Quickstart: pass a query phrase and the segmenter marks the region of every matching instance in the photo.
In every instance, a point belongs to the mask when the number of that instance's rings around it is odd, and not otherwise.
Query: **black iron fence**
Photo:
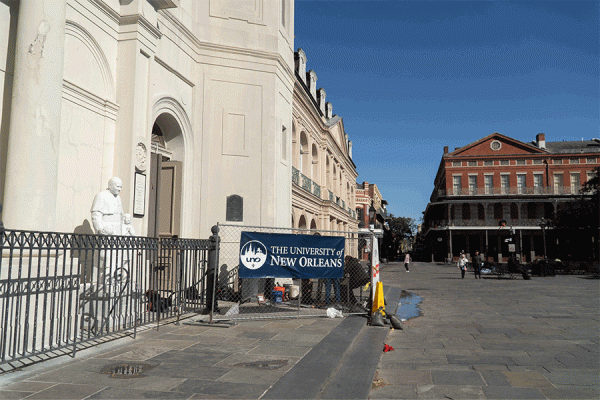
[[[204,306],[204,296],[206,285],[206,264],[209,252],[218,252],[216,237],[206,240],[89,235],[9,230],[0,229],[0,328],[0,363],[10,362],[60,349],[66,349],[75,353],[78,344],[114,333],[132,331],[134,336],[138,326],[178,317]]]

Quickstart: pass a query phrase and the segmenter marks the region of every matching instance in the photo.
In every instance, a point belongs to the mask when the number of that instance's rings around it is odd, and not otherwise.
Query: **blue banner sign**
[[[239,274],[240,278],[273,278],[277,277],[300,278],[328,278],[339,279],[343,277],[345,239],[342,237],[251,232],[241,232]]]

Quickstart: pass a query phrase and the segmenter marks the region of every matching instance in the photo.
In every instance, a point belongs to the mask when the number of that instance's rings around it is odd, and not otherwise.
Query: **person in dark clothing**
[[[348,286],[344,286],[341,291],[345,301],[348,301],[349,304],[359,304],[353,292],[354,289],[365,285],[371,280],[369,274],[361,264],[358,259],[348,255],[345,257],[344,270],[344,276],[348,278]],[[348,294],[348,298],[346,300],[346,293]]]
[[[481,272],[482,258],[479,253],[479,251],[475,251],[475,255],[472,258],[472,264],[473,266],[475,279],[477,279],[477,278],[481,279]]]

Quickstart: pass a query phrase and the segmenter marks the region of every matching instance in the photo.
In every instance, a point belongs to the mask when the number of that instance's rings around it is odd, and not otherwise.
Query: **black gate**
[[[60,349],[66,349],[75,353],[78,344],[114,333],[130,331],[135,335],[137,326],[180,317],[186,313],[204,307],[205,269],[209,251],[216,251],[216,242],[209,240],[90,235],[8,230],[0,230],[0,313],[0,363],[10,362]]]

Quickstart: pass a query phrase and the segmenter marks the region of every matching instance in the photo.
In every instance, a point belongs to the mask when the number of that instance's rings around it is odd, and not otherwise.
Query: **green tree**
[[[389,259],[393,259],[398,254],[398,250],[401,246],[401,243],[405,240],[412,240],[412,239],[416,232],[417,228],[416,222],[412,218],[404,217],[396,217],[390,213],[388,223],[388,229],[384,237],[384,246],[386,247]]]
[[[561,252],[563,256],[573,260],[581,260],[589,258],[596,259],[597,254],[600,230],[600,186],[599,181],[600,171],[600,167],[594,168],[595,176],[583,185],[580,196],[577,199],[562,205],[557,210],[554,222],[554,227],[561,243]]]

